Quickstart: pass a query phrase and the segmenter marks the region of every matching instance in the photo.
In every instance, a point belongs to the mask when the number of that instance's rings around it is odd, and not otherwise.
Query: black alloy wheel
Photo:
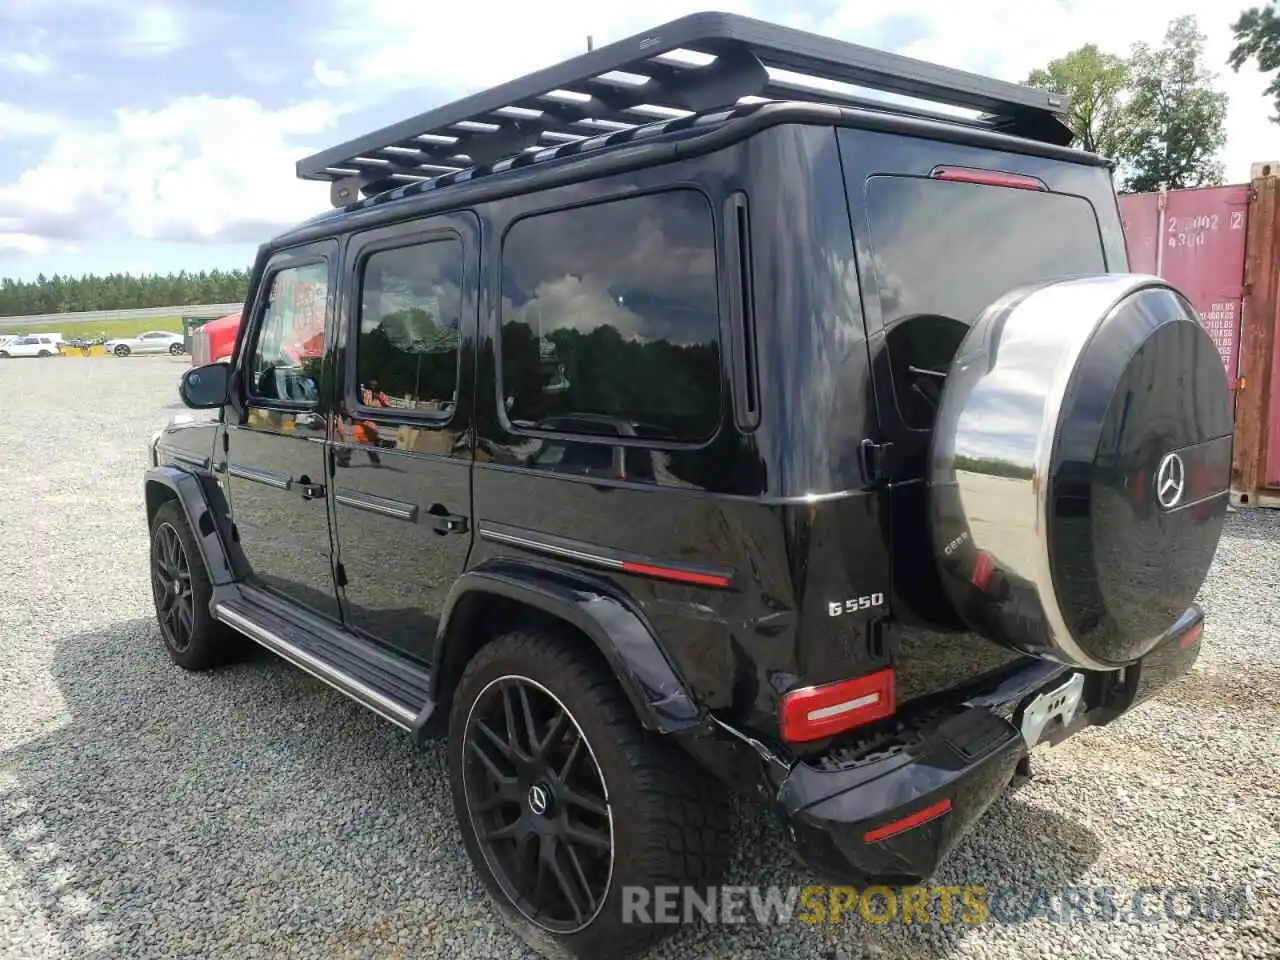
[[[190,647],[196,626],[193,590],[190,564],[183,542],[173,524],[165,522],[157,526],[153,537],[151,578],[160,627],[168,643],[176,653],[183,653]]]
[[[607,788],[596,757],[579,724],[555,695],[533,679],[507,674],[489,682],[473,701],[463,732],[463,783],[471,824],[490,871],[512,903],[526,919],[553,934],[571,934],[588,926],[600,911],[608,895],[614,868],[613,823]]]

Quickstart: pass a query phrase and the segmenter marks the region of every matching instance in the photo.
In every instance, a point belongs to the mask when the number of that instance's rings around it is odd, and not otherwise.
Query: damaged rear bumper
[[[1136,664],[1116,673],[1089,673],[1039,661],[986,692],[885,732],[845,739],[821,757],[793,765],[782,780],[775,798],[800,858],[813,869],[846,882],[915,883],[928,879],[958,842],[1026,766],[1024,762],[1035,745],[1062,741],[1084,727],[1108,723],[1159,691],[1191,666],[1199,652],[1204,612],[1192,606],[1160,644]]]

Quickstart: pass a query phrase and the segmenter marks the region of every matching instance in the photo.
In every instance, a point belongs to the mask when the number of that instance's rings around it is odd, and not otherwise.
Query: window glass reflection
[[[1083,198],[1051,193],[922,178],[878,176],[867,180],[866,198],[875,268],[886,327],[906,317],[925,315],[948,317],[969,324],[993,301],[1018,285],[1105,271],[1105,261],[1097,220],[1091,204]]]
[[[504,242],[501,363],[504,402],[509,418],[517,426],[619,436],[685,441],[705,439],[714,433],[720,417],[719,330],[713,223],[707,200],[695,190],[681,190],[608,202],[524,218],[511,228]]]
[[[357,352],[358,400],[365,407],[386,407],[435,413],[449,413],[456,403],[463,266],[463,249],[460,241],[449,239],[380,251],[369,256],[363,272]]]
[[[281,270],[272,277],[268,301],[261,320],[250,365],[252,395],[260,399],[315,403],[318,397],[319,373],[325,347],[325,321],[328,286],[328,269],[324,261]]]
[[[1095,212],[1086,199],[1058,194],[921,178],[879,176],[868,179],[866,193],[873,267],[877,282],[895,395],[901,420],[909,428],[926,431],[933,424],[949,365],[970,325],[984,309],[1017,286],[1102,272],[1107,269]]]

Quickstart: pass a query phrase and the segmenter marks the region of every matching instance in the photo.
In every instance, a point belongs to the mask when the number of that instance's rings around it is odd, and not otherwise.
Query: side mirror
[[[195,409],[210,409],[222,407],[229,401],[229,395],[231,368],[227,362],[217,362],[189,369],[182,375],[179,385],[180,397],[186,406]]]

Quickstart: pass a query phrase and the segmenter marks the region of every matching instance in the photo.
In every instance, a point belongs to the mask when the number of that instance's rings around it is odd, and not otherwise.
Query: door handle
[[[438,534],[442,535],[464,533],[468,528],[468,522],[465,516],[446,514],[432,514],[427,515],[432,518],[431,527]]]
[[[312,483],[303,481],[298,485],[304,499],[310,500],[323,498],[325,493],[325,486],[322,484]]]

